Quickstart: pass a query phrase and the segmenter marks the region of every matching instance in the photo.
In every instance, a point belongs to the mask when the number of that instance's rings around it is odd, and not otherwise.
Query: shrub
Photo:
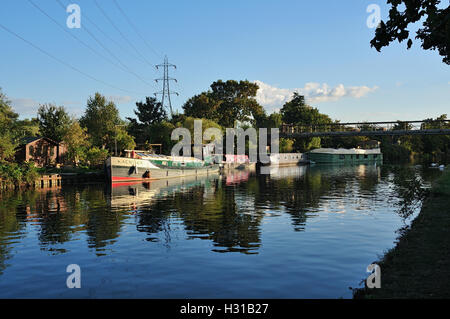
[[[34,163],[30,162],[25,162],[21,164],[20,168],[22,172],[22,182],[30,185],[34,182],[39,178],[39,174],[36,167],[35,167]]]
[[[21,184],[25,183],[29,185],[38,179],[39,174],[36,168],[33,163],[25,162],[21,164],[4,162],[4,163],[0,164],[0,177],[9,183],[13,184],[17,186]]]
[[[15,185],[19,185],[22,180],[22,171],[19,165],[15,163],[4,163],[0,164],[0,177],[6,181],[6,182],[11,183]]]
[[[109,154],[108,150],[104,149],[101,149],[97,147],[92,147],[94,148],[89,149],[86,154],[85,162],[84,164],[88,165],[90,167],[99,167],[103,166],[104,162],[108,158]]]

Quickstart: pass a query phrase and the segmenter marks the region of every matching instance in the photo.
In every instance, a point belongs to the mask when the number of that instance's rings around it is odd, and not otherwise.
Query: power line
[[[119,10],[136,33],[143,41],[150,50],[158,56],[158,58],[162,58],[162,55],[155,50],[141,34],[138,29],[134,24],[130,18],[126,15],[124,11],[119,5],[116,0],[113,0],[114,3]]]
[[[67,30],[68,29],[57,22],[57,21],[48,14],[40,7],[37,4],[30,0],[27,1],[32,5],[44,15],[57,25],[61,29],[68,34],[77,41],[99,56],[118,68],[133,75],[148,86],[152,86],[151,84],[146,81],[141,77],[137,74],[131,70],[119,60],[116,58],[118,61],[120,65],[117,64],[99,52],[83,41],[75,35]],[[94,38],[95,40],[95,35]]]
[[[112,85],[102,80],[96,78],[92,76],[64,61],[56,57],[50,53],[39,47],[33,43],[27,40],[18,34],[11,30],[6,27],[0,23],[0,28],[4,29],[7,32],[23,41],[29,45],[33,47],[42,53],[71,69],[77,72],[90,79],[103,84],[112,88],[129,93],[138,94],[143,94],[143,93],[131,91],[126,89],[123,89],[119,87]]]
[[[146,63],[150,66],[153,67],[151,63],[149,62],[148,61],[126,37],[116,25],[112,20],[100,6],[97,1],[98,0],[94,0],[94,2],[97,7],[101,12],[102,14],[109,22],[121,36],[128,44],[131,47],[135,50],[137,54],[141,56]]]
[[[110,36],[105,32],[91,19],[85,14],[87,13],[83,13],[83,19],[85,19],[91,23],[103,36],[107,38],[111,41],[115,43],[119,48],[123,49],[123,47],[120,43]],[[129,51],[133,56],[142,62],[146,63],[144,59],[143,61],[142,58],[134,53],[133,53]],[[60,0],[56,0],[65,10],[67,6],[64,6]]]

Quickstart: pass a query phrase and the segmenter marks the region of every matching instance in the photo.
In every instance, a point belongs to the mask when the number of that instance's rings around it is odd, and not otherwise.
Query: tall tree
[[[259,88],[257,84],[247,81],[239,81],[231,80],[225,81],[219,80],[211,84],[211,90],[195,96],[186,102],[183,106],[184,111],[186,116],[209,119],[214,121],[223,127],[234,127],[236,121],[245,122],[255,122],[255,118],[259,115],[263,113],[263,108],[258,103],[255,98]]]
[[[389,19],[387,22],[381,21],[379,27],[376,29],[375,36],[370,43],[377,51],[395,41],[401,42],[408,39],[407,44],[408,49],[412,46],[413,42],[410,36],[409,25],[414,23],[423,21],[423,27],[418,29],[415,38],[421,41],[421,45],[424,50],[433,50],[437,49],[439,53],[443,58],[443,63],[450,64],[450,4],[445,8],[439,9],[440,0],[387,0],[387,4],[391,4],[391,8],[389,12]],[[400,5],[404,10],[399,9]]]
[[[84,159],[90,145],[88,138],[87,132],[86,128],[82,128],[78,120],[73,119],[71,124],[66,131],[63,140],[67,147],[67,156],[66,160],[75,164]]]
[[[299,125],[306,125],[323,124],[332,123],[331,119],[328,115],[320,113],[318,109],[307,105],[304,97],[296,92],[295,92],[291,101],[284,104],[280,112],[284,123]],[[317,136],[312,138],[296,138],[294,144],[294,148],[298,151],[304,152],[314,148],[317,148],[321,146],[321,139]]]
[[[142,146],[144,144],[150,140],[150,136],[152,131],[158,128],[162,121],[167,121],[167,114],[163,107],[162,103],[157,101],[154,97],[146,97],[145,102],[136,102],[137,109],[133,111],[136,114],[137,118],[126,118],[130,122],[128,126],[128,131],[130,135],[135,136],[136,142]]]
[[[58,107],[54,105],[50,104],[44,104],[39,107],[38,112],[38,118],[40,131],[43,136],[51,139],[58,142],[62,141],[63,138],[71,122],[70,117],[63,106]]]
[[[18,118],[19,115],[13,111],[12,107],[10,106],[10,102],[6,95],[3,93],[1,87],[0,90],[0,127],[3,128],[8,128],[12,127],[14,123]]]
[[[15,137],[15,133],[14,128],[18,118],[18,114],[14,112],[10,105],[10,102],[6,96],[0,89],[0,161],[11,159],[15,153],[15,149],[17,145],[17,140]]]
[[[300,125],[304,125],[323,124],[332,123],[331,119],[328,115],[320,113],[318,109],[310,106],[306,104],[304,96],[301,95],[295,92],[292,99],[284,104],[281,110],[282,119],[284,123]]]
[[[133,138],[129,136],[125,129],[126,125],[124,121],[121,120],[118,109],[112,101],[108,101],[104,96],[97,92],[93,97],[89,97],[84,115],[81,117],[80,122],[81,126],[86,128],[91,140],[92,145],[104,149],[114,150],[116,141],[118,141],[119,151],[128,148],[132,148],[135,146]]]
[[[163,120],[167,120],[167,114],[162,105],[160,101],[159,103],[154,97],[146,97],[146,102],[136,102],[137,110],[133,111],[137,116],[140,123],[145,125],[149,125],[162,122]],[[131,122],[133,119],[128,118]]]
[[[218,111],[221,101],[215,99],[211,92],[202,92],[202,93],[191,98],[183,105],[184,115],[189,117],[200,118],[206,118],[214,121],[218,121],[220,119],[220,115]]]

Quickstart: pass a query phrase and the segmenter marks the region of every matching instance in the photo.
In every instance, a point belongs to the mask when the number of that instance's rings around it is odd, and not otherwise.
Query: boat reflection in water
[[[275,179],[280,179],[288,177],[299,177],[304,176],[308,168],[308,166],[307,166],[301,165],[303,166],[282,166],[284,167],[276,166],[268,166],[260,168],[266,170],[265,174],[266,173],[268,172],[270,176],[270,178]]]
[[[397,214],[394,204],[406,202],[409,195],[399,191],[407,186],[404,182],[419,176],[428,184],[441,175],[438,170],[406,166],[374,165],[316,165],[310,166],[279,167],[265,174],[235,170],[220,174],[172,178],[144,183],[112,185],[100,184],[73,184],[45,190],[33,189],[0,193],[0,297],[39,298],[59,297],[64,298],[209,298],[322,298],[351,297],[349,286],[355,287],[366,274],[366,268],[383,250],[391,248],[397,236],[395,231],[404,225],[403,215]],[[83,289],[66,289],[66,268],[71,262],[82,266]]]
[[[176,177],[168,179],[155,180],[144,182],[116,183],[109,187],[109,191],[110,195],[109,200],[111,208],[129,208],[136,209],[141,205],[150,205],[156,198],[160,198],[172,195],[178,192],[182,192],[198,186],[204,186],[206,190],[211,188],[212,183],[221,178],[219,173],[212,173],[207,175]]]

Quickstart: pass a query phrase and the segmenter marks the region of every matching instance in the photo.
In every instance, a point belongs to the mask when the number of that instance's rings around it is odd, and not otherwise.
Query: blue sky
[[[161,63],[165,53],[178,68],[170,74],[179,80],[172,87],[181,94],[172,100],[174,108],[181,110],[181,105],[190,97],[208,89],[212,82],[219,79],[228,79],[258,81],[261,87],[257,100],[270,112],[279,108],[296,89],[307,96],[309,103],[335,119],[346,121],[379,120],[416,120],[450,113],[450,68],[435,51],[422,51],[417,41],[409,51],[403,44],[394,43],[379,53],[369,45],[375,31],[365,25],[369,14],[365,11],[369,4],[380,4],[382,18],[386,18],[388,9],[384,1],[363,1],[359,0],[337,1],[327,0],[301,1],[297,0],[161,1],[116,0],[157,54],[146,45],[134,31],[111,0],[97,0],[101,7],[151,65]],[[0,85],[22,117],[34,116],[40,103],[54,103],[65,106],[70,113],[78,116],[82,114],[88,98],[97,91],[115,101],[123,117],[132,115],[135,103],[161,89],[153,80],[162,74],[137,57],[135,52],[105,18],[92,0],[71,0],[81,7],[81,29],[66,29],[112,61],[111,56],[89,36],[88,31],[92,32],[119,60],[148,84],[99,57],[74,39],[26,0],[3,0],[0,10],[0,23],[51,54],[87,74],[124,90],[116,89],[90,79],[59,63],[0,28]],[[32,0],[64,28],[68,15],[55,0]],[[93,20],[109,37],[104,36],[86,18]],[[61,0],[66,6],[69,0]]]

